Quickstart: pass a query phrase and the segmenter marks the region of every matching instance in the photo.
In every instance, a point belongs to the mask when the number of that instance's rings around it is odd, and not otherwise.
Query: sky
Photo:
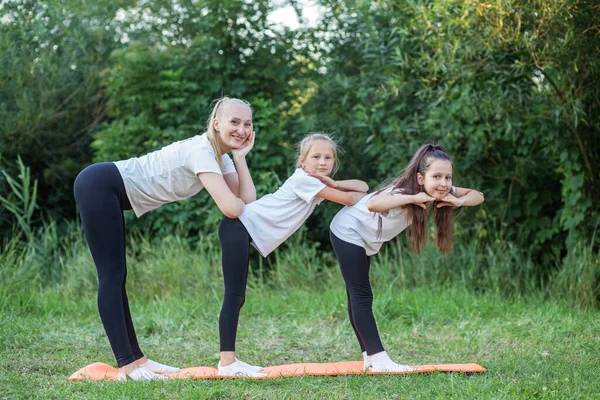
[[[275,24],[280,24],[291,29],[297,29],[299,26],[299,22],[293,7],[289,6],[282,7],[273,12],[269,16],[269,20]],[[320,9],[317,0],[299,0],[298,3],[301,7],[303,19],[304,18],[308,26],[315,26],[318,22],[320,14]]]

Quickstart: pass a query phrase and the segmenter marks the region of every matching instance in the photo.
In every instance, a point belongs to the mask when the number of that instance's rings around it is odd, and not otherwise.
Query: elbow
[[[352,199],[348,199],[342,203],[344,204],[342,205],[348,206],[352,206],[356,204],[357,202]]]
[[[482,192],[478,191],[475,192],[480,196],[476,197],[475,198],[475,204],[473,205],[478,205],[483,203],[485,201],[484,194]]]
[[[242,212],[231,212],[227,211],[222,213],[228,218],[233,219],[238,218],[241,213]]]
[[[378,212],[378,209],[377,211],[376,206],[373,201],[373,198],[371,198],[367,203],[367,209],[371,212]]]
[[[361,192],[350,192],[351,195],[346,199],[348,201],[345,203],[344,204],[348,206],[352,206],[359,202],[359,200],[363,198],[366,194],[367,193]]]
[[[242,213],[244,209],[244,202],[239,199],[238,200],[235,205],[233,205],[229,207],[225,207],[221,209],[221,210],[226,217],[231,218],[238,218]]]

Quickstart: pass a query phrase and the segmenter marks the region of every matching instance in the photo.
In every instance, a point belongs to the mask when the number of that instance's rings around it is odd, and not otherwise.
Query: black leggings
[[[338,238],[330,230],[330,239],[339,262],[341,271],[346,284],[346,291],[348,302],[348,312],[350,321],[359,343],[362,352],[367,351],[368,356],[384,351],[383,346],[378,331],[372,308],[373,300],[373,295],[369,278],[370,262],[370,257],[366,255],[365,249],[359,246],[344,241]]]
[[[123,211],[131,209],[122,178],[114,163],[104,162],[89,166],[79,173],[74,183],[74,195],[80,215],[85,236],[97,269],[98,279],[98,294],[97,298],[99,313],[119,368],[144,357],[138,344],[130,312],[126,290],[126,278],[125,227]]]
[[[219,320],[220,351],[235,351],[235,344],[240,310],[244,304],[248,273],[251,238],[246,229],[239,219],[231,219],[224,216],[219,226],[219,235],[222,253],[222,266],[224,281],[225,293]]]

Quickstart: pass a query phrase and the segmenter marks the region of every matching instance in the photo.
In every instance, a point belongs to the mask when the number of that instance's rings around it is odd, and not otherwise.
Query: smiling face
[[[324,140],[315,140],[311,146],[305,157],[300,157],[299,159],[301,167],[308,173],[324,176],[328,176],[332,171],[335,164],[335,153],[330,143]]]
[[[417,181],[423,188],[426,193],[438,200],[444,198],[450,191],[452,187],[452,175],[453,169],[452,164],[449,160],[435,159],[430,162],[429,168],[426,171],[424,177],[421,173],[417,173]]]
[[[220,117],[214,119],[213,124],[218,133],[220,146],[223,153],[225,153],[232,149],[237,149],[243,146],[246,140],[253,130],[252,119],[252,112],[246,105],[235,104],[228,104],[222,111]]]

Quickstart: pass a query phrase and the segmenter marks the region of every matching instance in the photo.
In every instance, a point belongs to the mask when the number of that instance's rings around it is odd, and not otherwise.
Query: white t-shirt
[[[331,223],[330,228],[333,234],[340,239],[364,248],[368,256],[376,254],[384,243],[394,238],[410,225],[405,208],[401,207],[394,208],[385,213],[375,213],[368,210],[367,203],[375,193],[371,193],[363,198],[353,206],[346,206],[336,214]],[[379,216],[382,216],[382,232],[380,237],[377,237],[378,223]],[[401,194],[397,191],[393,192],[389,189],[382,192],[384,194]]]
[[[137,217],[164,204],[188,198],[196,194],[204,188],[196,173],[211,172],[224,175],[236,172],[233,162],[227,154],[222,155],[222,168],[220,168],[215,158],[215,153],[205,133],[191,138],[176,142],[143,156],[114,162],[121,174],[130,203]]]
[[[251,236],[254,246],[264,258],[295,232],[312,213],[317,205],[324,199],[314,196],[327,186],[316,178],[310,176],[303,170],[298,168],[291,177],[287,179],[284,183],[275,193],[266,195],[259,199],[246,205],[239,218]]]

